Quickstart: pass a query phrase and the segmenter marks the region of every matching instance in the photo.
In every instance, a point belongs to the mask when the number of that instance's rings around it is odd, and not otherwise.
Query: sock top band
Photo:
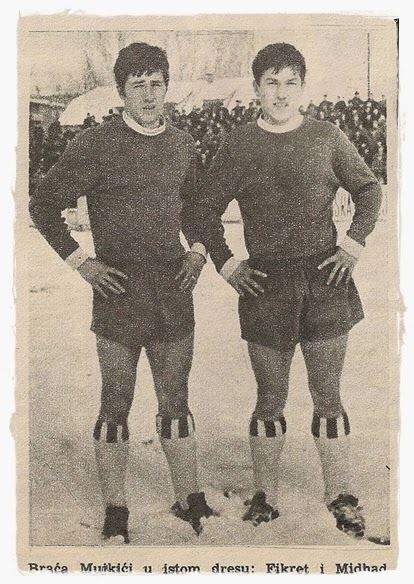
[[[260,420],[253,415],[250,422],[249,432],[251,436],[274,437],[278,437],[282,436],[286,433],[287,427],[286,420],[283,416],[276,420]]]
[[[161,438],[185,438],[195,433],[195,428],[194,419],[190,411],[188,415],[177,418],[172,418],[167,416],[163,416],[159,414],[156,417],[156,426],[157,432]]]
[[[318,414],[314,413],[313,417],[311,430],[314,437],[318,438],[323,437],[330,439],[337,438],[340,436],[346,436],[350,434],[350,425],[348,416],[346,412],[343,412],[343,414],[336,418],[328,418],[320,417]]]

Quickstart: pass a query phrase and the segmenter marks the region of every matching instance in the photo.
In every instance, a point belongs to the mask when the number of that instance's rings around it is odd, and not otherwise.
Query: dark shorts
[[[184,338],[194,331],[194,310],[192,293],[181,291],[175,278],[181,266],[182,258],[168,263],[161,266],[130,266],[112,265],[128,275],[128,280],[119,279],[126,291],[121,296],[109,292],[107,300],[94,290],[93,295],[93,313],[91,329],[95,334],[133,348],[144,346],[152,342],[168,342]]]
[[[364,315],[359,295],[352,277],[347,285],[343,280],[336,288],[333,284],[326,285],[333,263],[318,271],[318,265],[336,252],[335,248],[322,253],[304,258],[298,258],[281,261],[258,260],[250,259],[249,264],[253,267],[268,274],[267,278],[256,278],[265,287],[265,292],[257,297],[247,294],[239,299],[239,313],[242,338],[249,342],[271,347],[280,351],[288,350],[300,342],[326,339],[344,335],[357,323],[363,319]]]

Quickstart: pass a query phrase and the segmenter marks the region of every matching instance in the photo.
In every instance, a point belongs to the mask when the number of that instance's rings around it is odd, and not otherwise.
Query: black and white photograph
[[[90,548],[102,558],[131,556],[131,571],[143,571],[144,562],[134,563],[134,547],[146,553],[179,548],[188,565],[219,548],[221,562],[234,547],[240,572],[262,571],[283,552],[314,559],[313,573],[324,557],[358,558],[329,566],[328,572],[351,573],[357,560],[377,572],[392,566],[398,546],[396,529],[399,347],[397,127],[398,21],[383,16],[270,15],[97,18],[65,15],[22,17],[19,24],[19,133],[17,193],[17,378],[23,422],[19,431],[19,517],[25,570],[40,557],[64,558],[64,551],[78,549],[83,559]],[[74,571],[106,571],[83,560]],[[261,563],[249,558],[247,547],[261,549]],[[162,573],[161,560],[149,570]]]

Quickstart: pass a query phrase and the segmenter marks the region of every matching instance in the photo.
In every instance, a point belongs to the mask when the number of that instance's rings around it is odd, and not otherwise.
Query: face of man
[[[163,110],[167,88],[162,73],[158,71],[148,75],[144,74],[140,76],[129,75],[126,82],[123,96],[125,110],[136,122],[145,127],[150,128],[154,128],[158,126]]]
[[[298,115],[298,110],[303,93],[304,85],[301,80],[299,73],[290,67],[282,68],[277,74],[272,68],[267,69],[262,76],[259,84],[254,82],[255,91],[260,100],[264,119],[268,122],[277,125],[282,125],[288,122],[293,118]]]

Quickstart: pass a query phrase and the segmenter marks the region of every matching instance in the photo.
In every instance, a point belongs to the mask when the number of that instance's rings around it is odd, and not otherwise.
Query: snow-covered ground
[[[242,544],[276,546],[307,545],[373,545],[366,542],[358,543],[337,531],[332,518],[322,503],[322,477],[310,430],[312,410],[303,361],[298,350],[292,366],[290,394],[286,415],[288,426],[286,446],[283,452],[279,520],[255,528],[241,521],[244,499],[249,493],[252,476],[247,430],[248,420],[255,402],[255,386],[244,342],[239,337],[236,295],[209,263],[204,270],[195,293],[196,317],[196,347],[190,382],[191,404],[198,432],[200,478],[210,503],[220,512],[220,516],[208,522],[202,535],[198,539],[188,525],[168,514],[173,497],[166,463],[155,433],[156,405],[148,363],[143,355],[139,365],[136,395],[130,417],[131,455],[128,480],[132,545],[211,545]],[[93,335],[89,330],[92,292],[79,275],[73,273],[46,244],[36,230],[31,228],[28,266],[30,287],[30,327],[31,545],[102,545],[99,530],[102,520],[102,503],[97,481],[91,433],[99,406],[100,379]],[[363,301],[366,317],[352,332],[343,377],[343,398],[352,424],[352,452],[355,483],[366,512],[368,531],[382,535],[388,531],[389,490],[389,377],[387,372],[389,356],[384,350],[388,333],[387,253],[386,248],[387,224],[384,220],[377,227],[355,273],[355,278]],[[227,224],[227,236],[235,252],[243,252],[240,224]],[[76,233],[84,246],[91,246],[90,233]],[[229,499],[223,496],[224,489],[236,492]]]

